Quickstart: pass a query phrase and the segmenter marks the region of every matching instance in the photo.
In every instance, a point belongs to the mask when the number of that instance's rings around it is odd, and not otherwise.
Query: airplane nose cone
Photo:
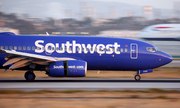
[[[166,53],[162,52],[161,52],[160,56],[161,54],[161,58],[158,60],[162,61],[163,65],[167,64],[171,62],[172,62],[173,58],[172,56]]]

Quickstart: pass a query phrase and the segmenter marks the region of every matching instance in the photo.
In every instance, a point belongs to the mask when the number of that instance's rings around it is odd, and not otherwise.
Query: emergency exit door
[[[131,43],[130,48],[130,58],[133,59],[137,59],[138,57],[138,45],[135,43]]]

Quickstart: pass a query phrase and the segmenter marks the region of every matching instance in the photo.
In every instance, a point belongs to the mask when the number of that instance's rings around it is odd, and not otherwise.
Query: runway
[[[79,79],[75,78],[61,79],[46,79],[40,78],[42,79],[37,79],[33,82],[28,82],[23,79],[0,79],[0,88],[1,90],[8,89],[16,90],[31,91],[48,89],[49,90],[122,90],[126,89],[137,90],[145,90],[153,88],[156,88],[170,90],[180,90],[180,79],[143,79],[140,81],[134,81],[134,79],[91,79]]]

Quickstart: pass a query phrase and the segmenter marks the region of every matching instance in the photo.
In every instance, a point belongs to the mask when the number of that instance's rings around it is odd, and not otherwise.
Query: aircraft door
[[[133,59],[137,59],[138,57],[138,45],[135,43],[131,43],[130,48],[130,58]]]

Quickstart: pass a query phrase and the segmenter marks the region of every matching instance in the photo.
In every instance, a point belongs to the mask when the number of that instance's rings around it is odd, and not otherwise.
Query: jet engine
[[[84,77],[86,76],[87,68],[87,62],[80,60],[71,60],[67,61],[64,61],[52,62],[47,66],[46,73],[47,74],[52,77]]]

